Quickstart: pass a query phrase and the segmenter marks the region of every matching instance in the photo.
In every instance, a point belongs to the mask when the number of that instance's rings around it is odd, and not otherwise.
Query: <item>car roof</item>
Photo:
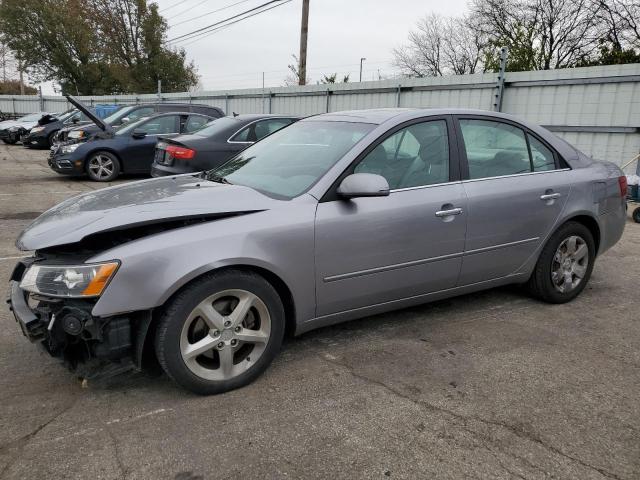
[[[301,117],[295,115],[273,114],[240,114],[238,115],[228,116],[225,118],[230,118],[239,121],[250,121],[262,119],[277,118],[288,118],[297,119]]]
[[[317,115],[303,120],[304,121],[333,121],[350,122],[369,123],[379,125],[393,119],[397,121],[408,120],[418,117],[427,116],[450,115],[477,115],[508,119],[515,121],[524,125],[528,125],[528,123],[511,115],[492,111],[476,109],[450,108],[436,108],[430,109],[408,108],[383,108],[379,109],[342,111]]]

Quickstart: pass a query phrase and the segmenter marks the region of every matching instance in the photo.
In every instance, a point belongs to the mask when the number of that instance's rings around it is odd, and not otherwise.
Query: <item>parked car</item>
[[[130,124],[115,132],[106,123],[102,122],[106,136],[102,138],[95,136],[84,143],[60,144],[52,148],[49,158],[49,166],[57,173],[68,175],[87,175],[91,180],[105,182],[114,180],[121,173],[144,173],[149,174],[154,155],[156,143],[159,138],[167,138],[191,131],[214,119],[203,114],[174,112],[155,115]]]
[[[39,120],[37,125],[21,136],[20,140],[25,147],[31,148],[35,147],[42,148],[50,148],[54,142],[54,138],[60,129],[69,126],[90,123],[90,117],[85,113],[76,109],[73,109],[61,114],[51,114],[44,116]]]
[[[232,117],[224,117],[208,124],[202,128],[187,135],[183,135],[158,142],[154,159],[151,169],[151,175],[155,177],[202,171],[219,166],[241,151],[262,138],[298,120],[296,116],[262,115],[240,115]]]
[[[29,130],[37,125],[39,119],[50,114],[47,112],[36,112],[21,117],[15,120],[7,120],[0,122],[0,140],[8,144],[14,144],[18,142],[21,136],[25,134]]]
[[[224,116],[224,112],[219,108],[200,104],[178,103],[163,102],[161,103],[150,103],[125,106],[104,119],[104,122],[111,126],[115,130],[144,118],[152,116],[158,113],[181,112],[188,112],[197,113],[214,118],[219,118]],[[80,126],[71,126],[61,130],[56,139],[56,143],[74,143],[84,141],[97,133],[101,132],[101,128],[93,123]],[[72,97],[68,97],[71,102],[75,104],[79,101]]]
[[[596,258],[621,238],[626,220],[626,178],[616,164],[594,161],[545,129],[504,114],[472,110],[413,110],[391,109],[326,114],[303,119],[251,146],[222,166],[205,173],[151,179],[75,196],[44,213],[20,234],[16,246],[35,255],[19,261],[11,277],[11,307],[25,336],[84,371],[109,361],[137,367],[155,356],[170,377],[187,389],[204,394],[219,393],[248,384],[267,368],[279,350],[286,330],[298,334],[330,324],[506,284],[522,283],[538,298],[549,303],[569,302],[582,292],[589,280]]]

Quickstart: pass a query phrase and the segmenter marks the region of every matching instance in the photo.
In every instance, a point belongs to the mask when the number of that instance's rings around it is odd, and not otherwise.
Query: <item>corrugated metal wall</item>
[[[541,71],[506,73],[502,110],[547,127],[594,158],[610,160],[622,165],[640,152],[640,64]],[[183,101],[206,104],[219,107],[228,113],[260,113],[264,112],[305,115],[344,110],[392,107],[416,107],[420,108],[455,107],[492,109],[497,74],[475,74],[471,75],[297,87],[288,87],[207,92],[162,94],[162,102]],[[60,112],[70,108],[64,97],[10,96],[0,96],[0,112],[28,113],[39,111]],[[86,104],[109,103],[139,103],[159,100],[157,94],[80,97]]]

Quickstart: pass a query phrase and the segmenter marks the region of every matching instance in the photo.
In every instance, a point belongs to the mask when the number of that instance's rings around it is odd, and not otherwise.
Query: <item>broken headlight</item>
[[[34,264],[25,273],[20,284],[21,289],[34,293],[57,297],[83,298],[100,296],[117,270],[119,262],[108,262],[106,263],[74,266],[40,265]]]

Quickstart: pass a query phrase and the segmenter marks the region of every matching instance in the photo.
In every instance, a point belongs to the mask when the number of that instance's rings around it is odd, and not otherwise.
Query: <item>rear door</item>
[[[515,275],[550,233],[563,208],[569,194],[571,182],[570,169],[564,168],[558,155],[540,139],[517,124],[488,117],[461,117],[457,118],[458,135],[464,175],[463,185],[469,201],[465,250],[459,284],[464,285]]]
[[[398,127],[384,136],[360,159],[344,173],[372,173],[385,176],[392,191],[388,197],[342,199],[330,196],[319,203],[316,218],[316,279],[317,315],[322,316],[455,287],[458,277],[464,245],[467,203],[463,187],[459,180],[457,149],[449,117],[431,118]]]

